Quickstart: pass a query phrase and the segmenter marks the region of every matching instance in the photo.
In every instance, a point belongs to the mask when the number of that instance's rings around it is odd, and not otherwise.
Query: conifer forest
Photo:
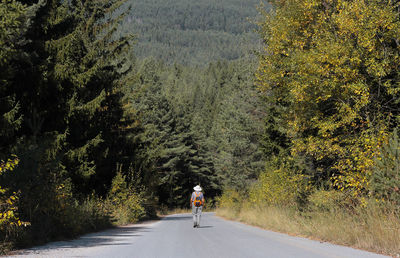
[[[400,5],[399,1],[363,0],[222,0],[0,0],[0,253],[53,240],[75,237],[83,233],[155,217],[160,210],[189,207],[189,199],[195,185],[201,185],[207,200],[207,208],[226,209],[236,214],[255,207],[278,207],[291,210],[306,217],[317,212],[356,214],[378,209],[382,220],[391,214],[400,217],[400,52]],[[398,219],[394,232],[400,233]]]

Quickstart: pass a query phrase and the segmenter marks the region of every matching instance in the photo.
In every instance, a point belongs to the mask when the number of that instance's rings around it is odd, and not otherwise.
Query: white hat
[[[198,185],[193,188],[195,191],[202,191],[202,188]]]

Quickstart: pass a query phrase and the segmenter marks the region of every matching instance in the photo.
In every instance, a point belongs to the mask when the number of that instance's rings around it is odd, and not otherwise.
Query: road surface
[[[293,257],[302,257],[306,258],[317,257],[384,257],[377,254],[307,239],[264,230],[239,223],[225,220],[216,217],[214,213],[203,213],[200,229],[192,227],[192,218],[190,214],[181,214],[168,216],[159,221],[126,226],[97,233],[88,234],[76,240],[50,243],[44,246],[24,250],[12,257],[105,257],[170,258],[211,257],[222,258]]]

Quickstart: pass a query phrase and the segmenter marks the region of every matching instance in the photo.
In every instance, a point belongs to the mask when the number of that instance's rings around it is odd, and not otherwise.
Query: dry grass
[[[192,210],[189,208],[181,208],[169,209],[165,208],[163,209],[159,209],[157,213],[157,215],[160,217],[175,214],[192,213]],[[203,208],[203,212],[213,212],[216,210],[213,208],[209,208],[205,207],[207,208]]]
[[[378,209],[372,208],[350,214],[342,211],[338,212],[318,212],[300,213],[292,209],[287,209],[275,207],[267,207],[263,208],[242,208],[240,212],[236,212],[223,207],[217,210],[217,215],[230,219],[236,220],[259,227],[275,231],[312,238],[376,252],[395,256],[400,255],[400,219],[398,214],[387,212],[385,213]]]
[[[169,215],[176,214],[191,213],[191,211],[190,209],[176,208],[174,209],[159,209],[157,213],[157,215],[161,217],[164,216]]]

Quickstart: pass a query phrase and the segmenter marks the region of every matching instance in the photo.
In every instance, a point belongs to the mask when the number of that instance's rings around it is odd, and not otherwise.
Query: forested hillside
[[[133,7],[122,26],[122,32],[131,32],[137,35],[138,41],[135,47],[135,53],[138,58],[151,57],[163,60],[167,63],[175,63],[204,66],[211,61],[216,61],[221,59],[234,60],[249,54],[261,44],[256,32],[255,22],[258,13],[256,7],[261,2],[257,0],[227,0],[223,1],[205,0],[194,1],[190,0],[129,0]]]

